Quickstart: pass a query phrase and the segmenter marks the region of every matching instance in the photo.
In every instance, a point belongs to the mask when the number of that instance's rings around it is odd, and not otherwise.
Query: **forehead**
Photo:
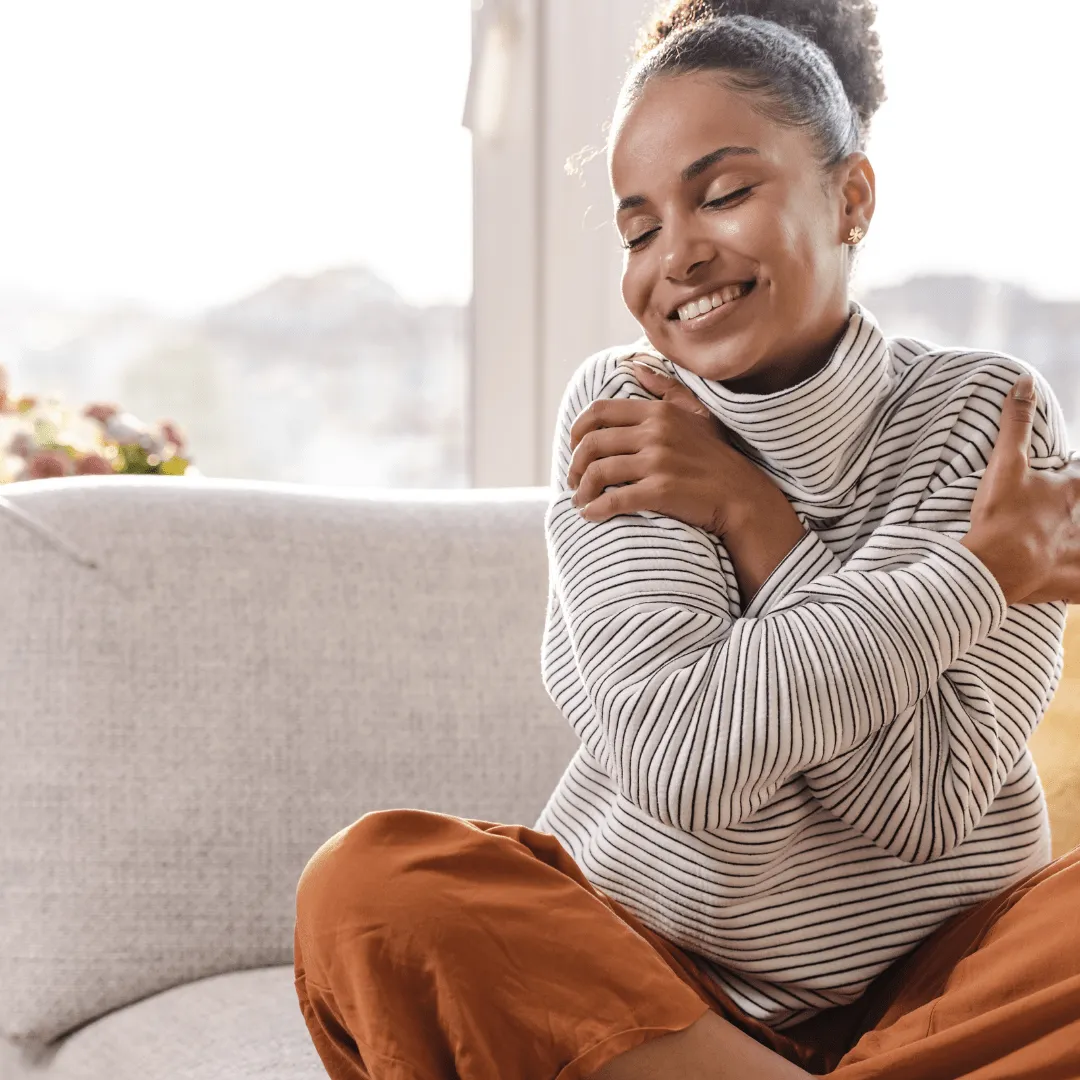
[[[617,115],[610,144],[609,171],[615,198],[647,193],[649,187],[675,179],[683,168],[704,155],[727,145],[755,147],[763,159],[775,163],[809,151],[801,132],[772,121],[753,108],[747,95],[727,88],[717,73],[695,72],[686,74],[653,76],[629,108]]]

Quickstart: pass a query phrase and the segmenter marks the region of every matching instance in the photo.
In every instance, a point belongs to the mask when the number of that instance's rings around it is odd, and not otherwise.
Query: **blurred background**
[[[15,394],[56,395],[70,402],[115,401],[146,421],[169,418],[181,426],[203,475],[369,487],[455,487],[547,484],[555,410],[569,375],[589,353],[639,336],[617,293],[620,261],[601,146],[631,46],[652,0],[134,0],[28,0],[0,4],[0,356]],[[875,120],[869,151],[878,178],[878,209],[861,255],[855,292],[890,334],[909,333],[946,344],[994,348],[1022,357],[1044,372],[1062,403],[1074,445],[1080,435],[1080,219],[1071,206],[1078,153],[1073,135],[1080,5],[1062,0],[1028,0],[1022,20],[998,18],[984,0],[877,0],[888,99]]]

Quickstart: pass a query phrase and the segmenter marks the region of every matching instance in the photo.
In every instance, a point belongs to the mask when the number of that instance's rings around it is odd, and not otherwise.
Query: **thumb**
[[[1034,377],[1027,372],[1017,380],[1004,404],[999,432],[991,454],[991,461],[996,457],[1027,464],[1037,399]]]

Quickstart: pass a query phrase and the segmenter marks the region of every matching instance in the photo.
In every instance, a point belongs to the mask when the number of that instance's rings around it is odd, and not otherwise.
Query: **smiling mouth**
[[[756,286],[756,279],[750,281],[727,286],[699,299],[680,306],[668,315],[668,320],[690,323],[707,315],[716,308],[721,308],[749,294]]]

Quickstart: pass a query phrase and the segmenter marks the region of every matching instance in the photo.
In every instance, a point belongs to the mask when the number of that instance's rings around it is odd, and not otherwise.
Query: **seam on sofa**
[[[129,578],[116,574],[94,558],[82,552],[56,530],[13,504],[4,496],[0,494],[0,516],[6,515],[44,540],[56,550],[72,559],[79,565],[97,572],[106,581],[129,599],[133,599],[137,594],[137,588]]]
[[[85,555],[77,549],[67,540],[49,526],[44,524],[14,505],[5,497],[0,494],[0,510],[8,514],[17,521],[81,564],[92,569],[99,569],[98,563],[90,557]]]

